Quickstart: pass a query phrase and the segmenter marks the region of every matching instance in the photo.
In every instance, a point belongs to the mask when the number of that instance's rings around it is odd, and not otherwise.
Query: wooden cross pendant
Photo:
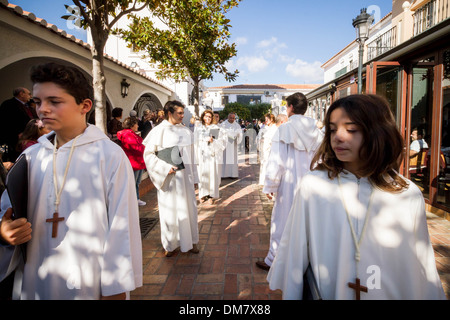
[[[356,300],[360,300],[360,293],[361,291],[366,293],[368,292],[368,288],[364,286],[360,285],[360,279],[358,278],[356,278],[356,283],[348,283],[348,285],[351,289],[355,290],[356,298]]]
[[[46,219],[46,222],[51,222],[53,223],[52,228],[52,238],[56,238],[57,237],[58,227],[58,223],[64,220],[64,217],[59,218],[59,216],[58,212],[56,212],[53,214],[53,218],[49,219]]]

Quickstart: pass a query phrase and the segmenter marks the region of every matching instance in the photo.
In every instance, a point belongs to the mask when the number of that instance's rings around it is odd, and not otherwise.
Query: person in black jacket
[[[7,145],[8,149],[7,153],[3,155],[3,161],[9,161],[14,162],[20,153],[16,151],[16,147],[20,133],[22,133],[27,123],[32,119],[37,118],[36,110],[28,105],[31,98],[30,90],[23,87],[19,87],[13,90],[13,98],[4,101],[0,107],[0,119],[2,119],[2,123],[0,126],[0,145]]]
[[[141,132],[141,136],[144,140],[146,137],[153,127],[151,121],[152,114],[150,110],[149,109],[145,109],[147,110],[144,110],[142,119],[143,120],[139,121],[139,131]]]

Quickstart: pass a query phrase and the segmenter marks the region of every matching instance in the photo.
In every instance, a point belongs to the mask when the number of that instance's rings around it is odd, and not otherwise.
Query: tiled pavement
[[[215,205],[199,204],[199,241],[200,254],[178,252],[171,258],[166,258],[160,241],[160,229],[159,222],[143,240],[143,257],[144,285],[131,293],[131,300],[281,300],[281,291],[271,291],[266,280],[267,272],[256,267],[255,262],[264,258],[268,250],[270,227],[270,220],[273,203],[262,192],[257,184],[259,173],[259,164],[249,164],[241,155],[239,168],[240,178],[236,180],[228,179],[222,180],[220,192],[221,198]],[[450,297],[450,221],[429,213],[429,230],[435,253],[437,265],[447,296]],[[156,190],[150,187],[148,181],[141,183],[141,198],[148,204],[140,209],[140,217],[158,217]]]
[[[436,265],[448,300],[450,300],[450,221],[442,218],[431,213],[427,213],[428,220],[428,227],[432,244],[434,249],[436,261]]]

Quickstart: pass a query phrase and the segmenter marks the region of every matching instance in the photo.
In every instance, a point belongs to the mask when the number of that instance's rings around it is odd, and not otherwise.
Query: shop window
[[[432,66],[420,66],[413,68],[412,75],[411,118],[411,140],[409,158],[409,172],[411,180],[420,188],[423,193],[425,198],[429,198],[430,171],[430,167],[432,133],[433,85],[434,74]]]
[[[438,182],[437,202],[446,206],[450,207],[450,50],[446,50],[444,54],[443,64],[444,74],[442,82],[442,126],[441,139],[440,162]]]
[[[376,93],[386,98],[389,103],[391,110],[396,119],[398,123],[401,116],[401,108],[399,107],[400,101],[401,96],[399,91],[401,87],[400,72],[401,69],[397,66],[387,66],[385,67],[379,67],[377,73]]]

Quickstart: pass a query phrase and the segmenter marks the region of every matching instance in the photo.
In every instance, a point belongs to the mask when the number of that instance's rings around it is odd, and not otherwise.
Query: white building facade
[[[215,111],[222,110],[227,103],[257,104],[267,103],[272,105],[272,110],[273,114],[284,113],[282,108],[285,104],[285,99],[290,95],[296,92],[300,92],[306,95],[310,91],[318,87],[320,85],[308,84],[299,85],[285,84],[248,85],[239,85],[220,87],[210,87],[204,94],[204,100],[205,105]]]

